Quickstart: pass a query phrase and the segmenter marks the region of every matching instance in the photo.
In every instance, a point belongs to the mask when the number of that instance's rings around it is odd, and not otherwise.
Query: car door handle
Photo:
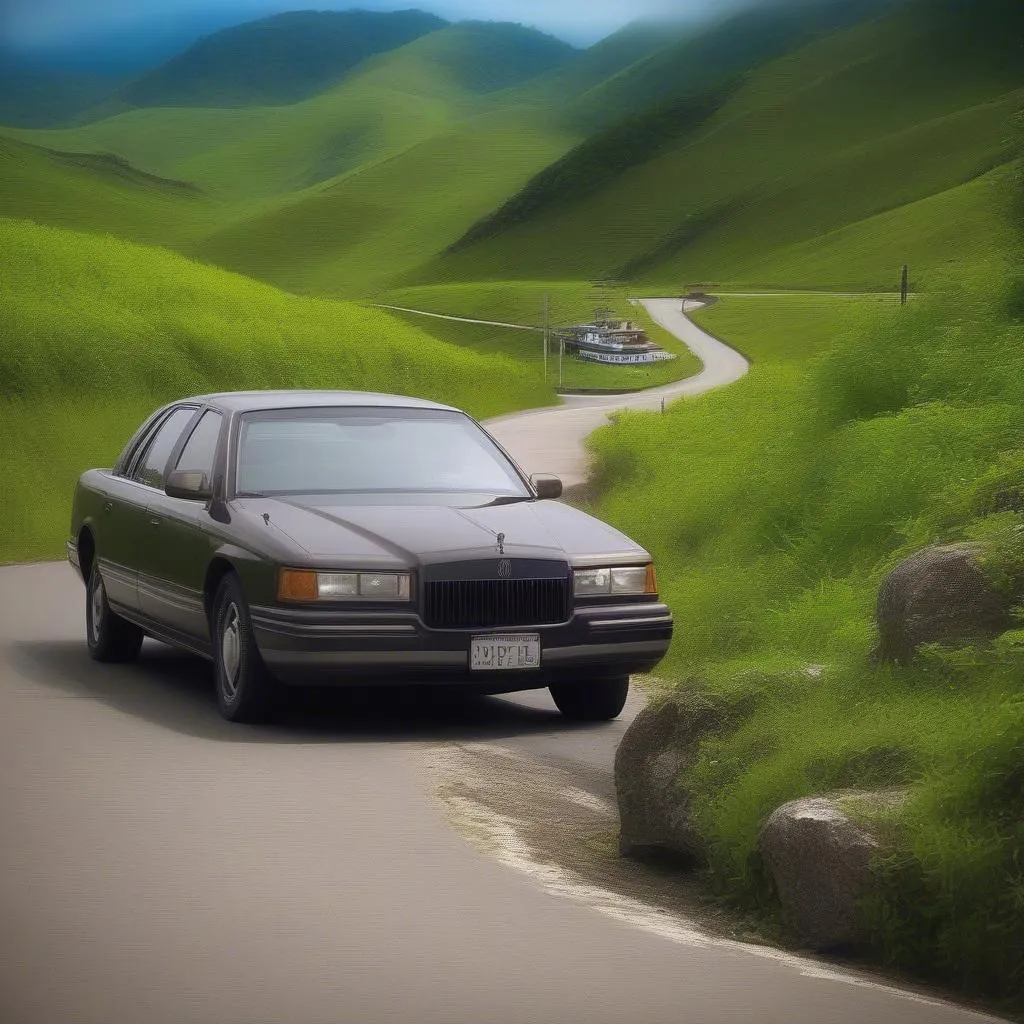
[[[150,525],[155,527],[159,527],[162,523],[162,519],[155,517],[151,517],[149,520]]]
[[[108,501],[104,504],[103,509],[104,513],[111,513],[113,509],[113,501]]]

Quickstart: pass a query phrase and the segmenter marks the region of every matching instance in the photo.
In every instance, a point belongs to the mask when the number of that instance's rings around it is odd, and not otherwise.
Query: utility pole
[[[901,276],[900,295],[901,305],[906,305],[908,296],[908,267],[906,264],[902,266]]]
[[[545,383],[547,378],[547,363],[549,339],[549,296],[545,292],[544,299],[544,319],[543,342],[543,357],[544,377]]]
[[[559,388],[562,388],[562,367],[564,348],[564,338],[560,337],[559,340],[560,344],[559,355]]]

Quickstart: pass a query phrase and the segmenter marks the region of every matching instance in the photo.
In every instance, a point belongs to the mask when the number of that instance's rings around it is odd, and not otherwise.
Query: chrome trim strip
[[[412,624],[396,623],[305,623],[283,620],[275,617],[252,614],[251,621],[254,629],[276,635],[301,638],[319,638],[373,636],[396,636],[409,637],[418,635],[417,629]]]
[[[352,665],[358,666],[385,665],[414,669],[421,668],[466,668],[468,664],[468,651],[341,651],[312,652],[275,649],[261,649],[262,658],[269,664],[276,664],[330,667]]]
[[[191,612],[204,611],[204,603],[200,597],[192,596],[197,592],[191,591],[185,591],[175,586],[166,584],[151,577],[144,577],[140,574],[138,580],[138,587],[141,598],[143,591],[150,597],[157,599],[166,604],[184,611]]]
[[[124,567],[100,556],[98,559],[98,564],[101,574],[109,580],[120,583],[127,586],[134,587],[136,584],[136,579],[133,573]]]
[[[68,540],[66,543],[67,558],[74,568],[80,570],[80,561],[77,549],[77,545],[73,540]]]
[[[669,639],[649,640],[618,643],[577,645],[564,647],[543,648],[541,658],[542,668],[551,664],[570,663],[577,661],[584,662],[608,655],[663,656],[668,649]]]
[[[319,639],[373,637],[417,637],[417,631],[412,627],[398,625],[394,626],[365,626],[355,625],[292,627],[253,620],[253,628],[261,633],[304,639]]]
[[[673,618],[670,614],[662,616],[654,616],[597,620],[590,620],[589,624],[592,629],[613,628],[635,626],[668,625],[673,624]]]

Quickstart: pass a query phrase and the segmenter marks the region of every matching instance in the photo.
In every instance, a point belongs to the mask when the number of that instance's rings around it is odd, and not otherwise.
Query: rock
[[[986,578],[977,562],[980,544],[956,544],[927,548],[912,555],[893,569],[880,588],[876,609],[879,643],[873,655],[875,661],[908,663],[920,645],[932,642],[953,645],[989,640],[1011,627],[1010,609],[1015,600],[999,593]]]
[[[779,807],[768,818],[759,835],[757,848],[777,893],[786,920],[800,940],[817,951],[862,945],[869,938],[860,905],[870,886],[870,861],[880,848],[880,841],[870,827],[850,817],[859,811],[885,811],[899,806],[907,795],[903,789],[874,792],[849,792],[794,800]]]
[[[648,705],[637,716],[626,731],[616,751],[614,772],[620,819],[620,854],[633,856],[668,855],[685,864],[696,865],[705,861],[704,846],[690,819],[691,796],[680,784],[680,775],[696,758],[700,737],[718,729],[724,718],[722,711],[705,698],[693,693],[683,693]]]

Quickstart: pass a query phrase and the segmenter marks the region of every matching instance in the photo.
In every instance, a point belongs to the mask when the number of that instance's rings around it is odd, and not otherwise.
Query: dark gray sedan
[[[548,687],[557,707],[571,719],[608,720],[620,714],[632,673],[651,670],[665,654],[672,634],[672,613],[658,598],[651,556],[621,532],[557,500],[562,484],[553,476],[527,477],[479,423],[458,409],[411,398],[369,393],[281,391],[206,395],[175,402],[156,411],[128,443],[113,469],[85,472],[75,492],[68,556],[87,585],[86,622],[89,651],[99,661],[135,660],[145,634],[213,660],[220,712],[231,721],[254,720],[273,714],[285,685],[461,684],[489,694]]]

